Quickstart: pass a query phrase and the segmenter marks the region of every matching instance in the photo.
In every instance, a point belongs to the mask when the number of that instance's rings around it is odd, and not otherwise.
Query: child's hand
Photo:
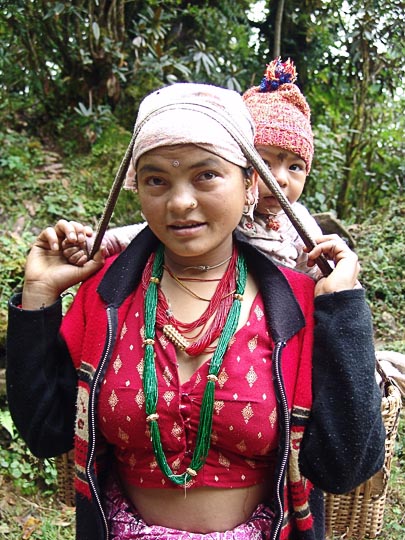
[[[37,309],[50,305],[55,302],[61,293],[70,287],[77,284],[86,279],[103,266],[105,257],[102,248],[98,251],[93,260],[88,261],[81,267],[72,265],[64,258],[62,243],[67,239],[73,244],[79,244],[85,242],[85,228],[80,224],[60,219],[54,227],[48,227],[39,234],[31,249],[26,262],[22,304],[23,309]]]
[[[70,264],[81,267],[89,260],[89,253],[91,249],[93,231],[90,226],[85,226],[77,222],[71,221],[68,223],[72,228],[67,236],[62,240],[62,252],[64,257]]]
[[[348,247],[344,240],[337,235],[332,235],[326,235],[316,238],[317,245],[313,249],[309,251],[305,249],[308,253],[308,266],[312,266],[317,258],[322,254],[329,260],[334,261],[334,268],[330,275],[319,280],[315,288],[315,296],[356,288],[360,285],[357,279],[360,271],[360,266],[357,255]]]

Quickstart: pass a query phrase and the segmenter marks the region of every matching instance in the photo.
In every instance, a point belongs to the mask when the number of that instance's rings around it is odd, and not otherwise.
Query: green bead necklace
[[[146,419],[149,424],[152,444],[157,463],[165,476],[177,485],[186,485],[204,465],[210,447],[214,401],[215,385],[222,362],[229,343],[237,328],[244,293],[247,279],[247,269],[244,257],[239,253],[236,268],[236,290],[234,294],[234,299],[210,363],[200,414],[196,445],[189,467],[181,474],[175,474],[169,466],[162,446],[158,421],[159,416],[156,412],[158,395],[158,390],[154,350],[158,293],[158,287],[163,274],[164,248],[161,244],[155,254],[150,281],[145,295],[144,310],[144,316],[145,320],[143,385],[145,397]]]

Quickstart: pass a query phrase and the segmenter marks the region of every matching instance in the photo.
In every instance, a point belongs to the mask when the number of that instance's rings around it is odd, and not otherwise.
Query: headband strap
[[[222,125],[239,145],[246,158],[250,161],[259,174],[266,185],[272,192],[287,215],[308,249],[314,248],[316,244],[314,240],[306,230],[303,224],[294,212],[290,203],[279,186],[276,180],[253,145],[235,125],[230,116],[218,110],[201,103],[192,103],[182,102],[163,106],[151,111],[140,123],[135,126],[134,132],[118,171],[113,184],[102,216],[98,228],[97,235],[90,254],[90,258],[94,257],[100,246],[112,214],[130,162],[135,141],[143,125],[156,115],[168,110],[181,109],[197,111],[208,116]],[[323,254],[315,260],[325,277],[332,272],[331,266]]]

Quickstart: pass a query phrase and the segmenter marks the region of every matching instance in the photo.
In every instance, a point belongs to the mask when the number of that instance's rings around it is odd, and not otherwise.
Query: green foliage
[[[3,474],[11,479],[14,485],[24,494],[29,495],[36,492],[39,489],[43,490],[44,494],[53,492],[56,488],[57,473],[53,460],[40,460],[36,458],[30,453],[25,444],[18,436],[12,423],[11,417],[7,409],[2,408],[0,411],[0,467],[4,472]]]
[[[329,2],[312,14],[313,22],[310,35],[323,46],[312,60],[306,91],[312,110],[312,115],[316,135],[323,137],[316,143],[316,166],[308,190],[311,197],[320,192],[332,195],[330,204],[344,220],[363,219],[373,208],[386,206],[392,196],[403,189],[405,147],[403,141],[404,121],[403,117],[404,97],[403,91],[404,66],[402,60],[404,53],[404,27],[396,23],[403,15],[403,8],[397,0],[382,3],[371,0],[365,2]],[[329,134],[330,140],[324,138]]]
[[[395,349],[405,353],[405,322],[404,317],[405,299],[405,235],[403,226],[405,213],[405,199],[401,197],[392,200],[390,205],[384,213],[373,212],[366,221],[354,230],[358,243],[358,252],[362,267],[361,280],[366,290],[376,328],[376,339],[389,343],[390,347],[397,342]]]

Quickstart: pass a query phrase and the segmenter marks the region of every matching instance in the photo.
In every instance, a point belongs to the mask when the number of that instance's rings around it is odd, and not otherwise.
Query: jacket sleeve
[[[375,379],[375,358],[371,317],[362,289],[358,289],[319,296],[315,300],[315,322],[313,364],[313,403],[309,423],[304,435],[300,455],[301,472],[317,486],[325,491],[338,494],[350,491],[376,473],[383,466],[385,435],[381,412],[381,394]]]
[[[18,307],[21,301],[21,295],[16,295],[9,301],[9,314],[7,336],[7,362],[6,371],[8,404],[14,423],[33,454],[39,457],[51,457],[66,452],[73,446],[77,375],[65,343],[59,333],[62,317],[62,309],[60,300],[53,305],[37,311],[24,310]]]

